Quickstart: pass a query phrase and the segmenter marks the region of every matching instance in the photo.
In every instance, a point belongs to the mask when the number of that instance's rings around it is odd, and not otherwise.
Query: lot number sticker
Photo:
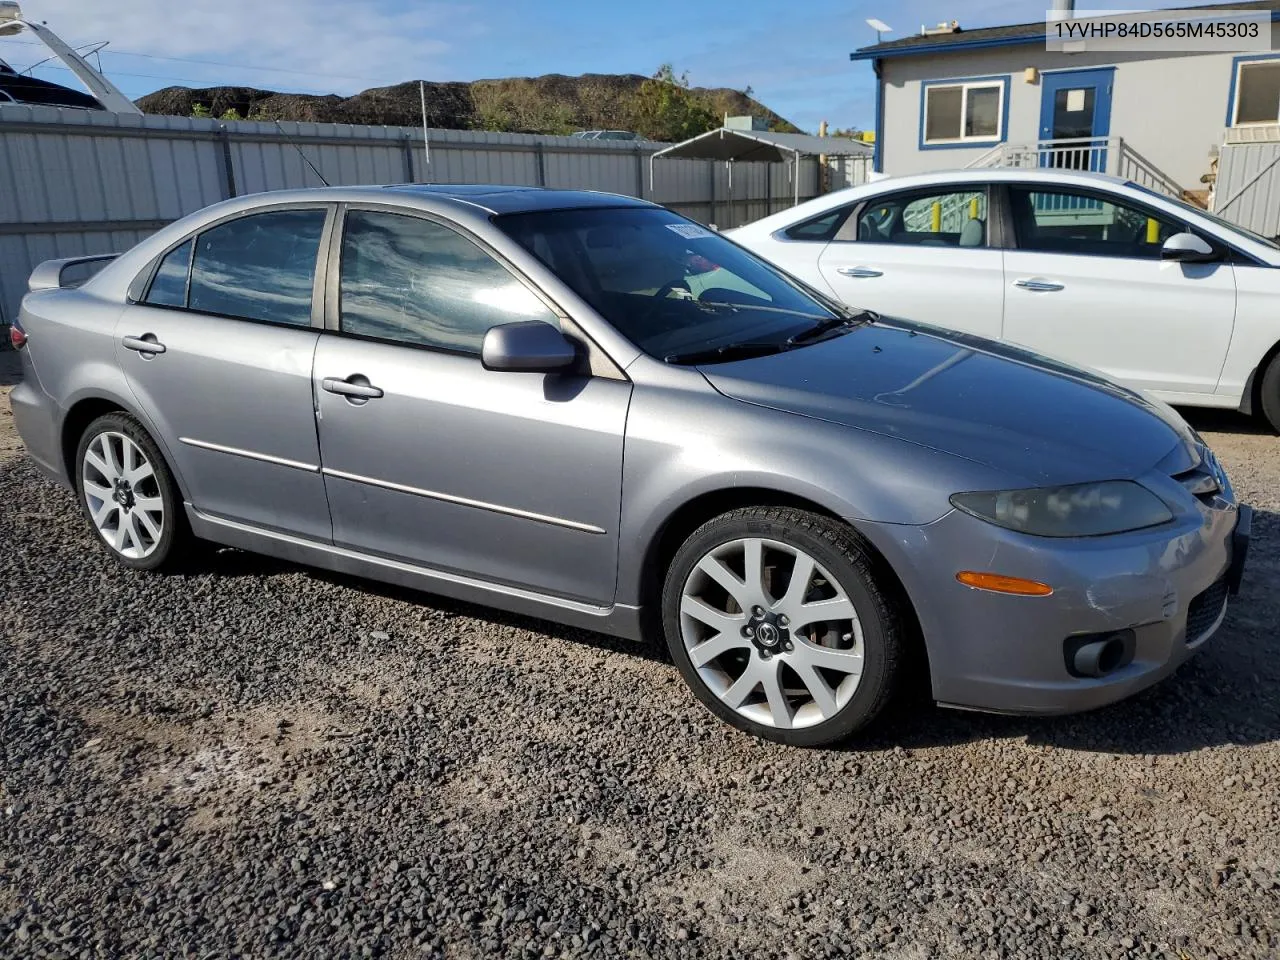
[[[664,225],[672,231],[686,239],[699,239],[713,236],[712,232],[698,225],[690,223],[669,223]]]

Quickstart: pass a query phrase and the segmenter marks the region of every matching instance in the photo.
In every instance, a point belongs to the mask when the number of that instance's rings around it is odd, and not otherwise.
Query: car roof
[[[405,194],[422,199],[440,201],[481,210],[493,215],[500,215],[550,210],[632,206],[649,207],[655,204],[628,196],[589,190],[567,190],[507,184],[393,184],[368,188],[349,188],[338,187],[315,190],[318,196],[327,199],[344,199],[332,195],[354,191],[366,194],[367,199],[377,198],[385,202],[389,199],[387,193]]]
[[[928,185],[979,180],[991,182],[1007,182],[1026,181],[1120,187],[1128,182],[1123,178],[1087,171],[1045,167],[1022,168],[1006,167],[972,167],[897,176],[890,176],[863,184],[860,188],[878,188],[882,186]]]

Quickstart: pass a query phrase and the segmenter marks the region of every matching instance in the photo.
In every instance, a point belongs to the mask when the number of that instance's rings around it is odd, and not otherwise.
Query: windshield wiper
[[[788,344],[795,345],[813,342],[825,335],[841,328],[848,328],[874,320],[877,316],[869,311],[862,311],[855,313],[842,309],[837,315],[820,320],[816,325],[789,338]]]
[[[748,341],[695,351],[668,355],[664,357],[665,362],[673,364],[695,364],[725,362],[783,352],[791,348],[789,341],[759,342]]]

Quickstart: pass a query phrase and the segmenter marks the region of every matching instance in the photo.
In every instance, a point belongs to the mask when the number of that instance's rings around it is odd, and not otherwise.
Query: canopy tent
[[[804,156],[870,156],[874,151],[865,143],[842,138],[738,129],[722,127],[659,150],[650,156],[650,188],[654,182],[654,161],[658,158],[721,160],[727,163],[732,184],[732,163],[736,161],[755,162],[788,162],[791,166],[796,202],[799,203],[799,161]]]

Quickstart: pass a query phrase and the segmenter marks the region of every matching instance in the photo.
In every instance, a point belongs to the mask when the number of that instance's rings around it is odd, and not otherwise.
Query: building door
[[[1106,139],[1109,134],[1112,86],[1115,68],[1046,72],[1041,75],[1042,97],[1040,128],[1041,152],[1040,165],[1105,173],[1107,169]],[[1069,141],[1059,145],[1046,145],[1042,141]]]

